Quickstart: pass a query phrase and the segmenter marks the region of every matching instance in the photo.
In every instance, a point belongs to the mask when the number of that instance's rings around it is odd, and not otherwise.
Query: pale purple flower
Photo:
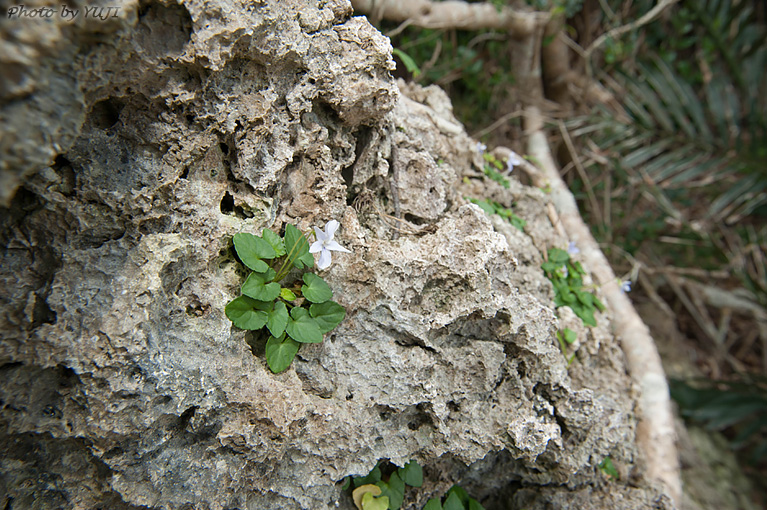
[[[514,167],[522,164],[523,160],[519,155],[512,151],[507,161],[507,173],[509,174],[513,171]]]
[[[567,278],[569,274],[569,272],[566,266],[567,265],[564,265],[557,269],[557,273],[563,278]]]
[[[480,154],[480,156],[483,156],[485,151],[486,151],[487,147],[486,145],[480,142],[477,142],[476,149],[477,147],[477,150]]]
[[[339,226],[338,220],[331,220],[326,224],[324,233],[319,227],[314,227],[316,237],[316,241],[309,248],[309,253],[320,253],[319,259],[316,266],[321,270],[325,269],[331,265],[331,251],[338,251],[347,253],[351,253],[351,251],[343,247],[334,240],[334,235]]]
[[[574,241],[570,241],[567,250],[568,254],[573,255],[577,254],[581,251],[580,250]]]
[[[625,281],[621,281],[620,288],[623,293],[627,293],[631,291],[631,287],[632,283],[629,279]]]

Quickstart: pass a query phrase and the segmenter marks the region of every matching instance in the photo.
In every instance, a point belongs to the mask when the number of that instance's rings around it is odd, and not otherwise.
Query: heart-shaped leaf
[[[443,510],[465,510],[465,507],[460,498],[455,492],[451,492],[447,498],[443,506]]]
[[[271,335],[267,342],[265,351],[267,363],[270,369],[274,373],[279,373],[288,368],[299,349],[300,344],[292,339],[283,334],[278,339]]]
[[[470,497],[466,490],[458,485],[453,485],[448,491],[447,495],[455,494],[458,498],[462,505],[467,505],[469,501]]]
[[[288,320],[288,312],[285,303],[281,301],[274,302],[274,309],[268,313],[267,327],[273,336],[279,338],[284,333]]]
[[[346,310],[340,305],[333,301],[328,301],[318,304],[312,304],[309,309],[311,315],[315,320],[323,334],[327,333],[335,328],[345,317]]]
[[[285,244],[283,240],[280,236],[269,229],[264,229],[262,233],[262,237],[273,249],[275,251],[276,257],[280,257],[286,254]]]
[[[332,296],[332,291],[325,281],[320,277],[313,273],[305,273],[303,276],[303,280],[306,284],[301,287],[302,295],[308,300],[313,303],[322,303],[328,301]]]
[[[246,266],[255,271],[263,273],[268,270],[268,265],[261,259],[270,259],[275,258],[276,254],[273,248],[266,241],[259,237],[248,233],[238,233],[233,236],[233,242],[237,253],[240,259]]]
[[[391,508],[394,508],[398,509],[400,507],[392,507],[388,497],[384,496],[380,497],[376,497],[371,493],[368,492],[363,495],[361,499],[361,504],[362,510],[387,510]]]
[[[354,503],[358,510],[362,510],[362,500],[365,495],[370,494],[371,497],[381,495],[381,490],[378,486],[370,484],[366,484],[357,487],[353,492],[352,496]]]
[[[355,477],[353,480],[356,488],[365,485],[369,485],[374,484],[378,482],[382,479],[382,474],[378,463],[369,474],[364,477]],[[377,495],[381,493],[378,491]]]
[[[281,298],[287,301],[294,301],[296,298],[296,296],[290,289],[286,288],[282,288],[280,295]]]
[[[483,506],[476,500],[473,498],[469,498],[468,510],[485,510]]]
[[[289,320],[286,327],[287,334],[298,342],[305,343],[321,343],[323,339],[323,334],[316,320],[310,316],[309,312],[304,308],[298,307],[294,307],[291,311]]]
[[[314,265],[314,257],[309,251],[309,243],[301,231],[291,224],[287,224],[284,237],[285,247],[287,252],[289,263],[301,270],[305,265],[308,269]]]
[[[246,330],[256,330],[260,329],[267,323],[268,317],[267,311],[263,309],[272,303],[264,303],[250,298],[246,296],[239,296],[226,305],[225,310],[225,314],[233,323],[236,327]]]
[[[416,461],[412,460],[403,467],[398,469],[398,473],[403,482],[413,487],[421,487],[423,480],[423,475],[422,468]]]
[[[388,483],[383,481],[378,482],[376,485],[382,489],[381,498],[385,497],[389,497],[389,508],[395,510],[400,508],[404,500],[405,485],[396,472],[394,472],[390,477]]]
[[[438,498],[431,498],[424,507],[423,510],[443,510],[442,504]]]
[[[548,260],[555,263],[559,265],[564,264],[569,261],[570,257],[568,253],[564,250],[557,248],[551,248],[548,252]]]
[[[251,273],[242,286],[242,293],[254,299],[264,301],[273,301],[279,296],[281,289],[280,284],[270,281],[275,275],[274,269],[268,268],[266,273]]]

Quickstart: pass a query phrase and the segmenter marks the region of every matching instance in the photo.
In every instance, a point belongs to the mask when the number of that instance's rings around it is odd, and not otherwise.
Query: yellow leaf
[[[370,492],[373,496],[377,496],[381,494],[381,488],[375,485],[371,484],[366,484],[368,485],[363,485],[355,489],[352,494],[353,499],[354,503],[358,510],[363,510],[362,503],[362,499],[363,495]]]

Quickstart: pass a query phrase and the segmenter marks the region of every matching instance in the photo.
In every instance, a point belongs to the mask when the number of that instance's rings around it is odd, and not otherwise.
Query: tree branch
[[[467,3],[462,1],[452,0],[433,2],[429,0],[351,0],[356,13],[372,15],[393,21],[402,21],[411,20],[413,25],[432,29],[446,28],[468,30],[495,29],[507,31],[512,38],[523,39],[534,33],[536,28],[546,23],[549,17],[548,13],[518,10],[507,7],[498,8],[490,3]]]
[[[654,20],[666,8],[677,2],[679,0],[659,0],[655,7],[633,22],[614,28],[604,33],[593,42],[584,52],[584,57],[587,62],[592,53],[609,38],[617,38],[625,33],[640,27]]]

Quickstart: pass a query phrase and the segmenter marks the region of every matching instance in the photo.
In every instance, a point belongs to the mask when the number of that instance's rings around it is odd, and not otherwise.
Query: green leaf
[[[453,485],[448,491],[447,495],[456,495],[462,506],[462,508],[467,504],[470,498],[466,490],[461,487],[457,485]],[[445,507],[447,510],[447,500]]]
[[[612,478],[617,480],[619,478],[619,474],[612,461],[608,455],[598,466],[601,471]]]
[[[309,244],[301,231],[291,224],[287,224],[284,239],[288,257],[289,263],[301,270],[304,266],[308,268],[312,267],[314,263],[314,259],[313,255],[309,253]]]
[[[571,307],[576,314],[581,319],[584,324],[589,326],[596,327],[596,321],[594,317],[594,308],[579,307],[574,305]]]
[[[325,281],[320,277],[313,273],[305,273],[303,276],[303,280],[306,284],[301,287],[302,295],[308,300],[313,303],[324,303],[332,297],[332,291]]]
[[[268,265],[262,259],[273,259],[276,255],[274,249],[265,241],[261,238],[252,234],[246,233],[238,233],[233,236],[233,241],[237,254],[244,264],[251,269],[260,273],[267,271]]]
[[[309,312],[305,308],[295,307],[291,310],[290,317],[286,327],[287,334],[298,342],[305,343],[321,343],[323,339],[323,334],[317,321],[310,316]]]
[[[577,333],[574,331],[568,328],[564,328],[562,331],[562,336],[565,341],[569,344],[571,344],[575,342],[577,338]]]
[[[576,291],[575,293],[578,299],[581,303],[587,307],[594,307],[594,301],[593,303],[594,296],[590,293],[582,291]]]
[[[362,496],[361,503],[363,510],[387,510],[387,508],[391,508],[389,498],[385,496],[375,497],[372,493],[368,492]]]
[[[276,374],[281,372],[288,368],[298,351],[300,344],[292,339],[283,335],[279,338],[275,338],[274,336],[270,336],[267,342],[265,351],[267,363],[271,371]]]
[[[423,480],[423,474],[422,467],[415,460],[411,460],[403,467],[398,469],[398,473],[401,479],[408,485],[415,487],[421,487]]]
[[[274,309],[268,313],[267,327],[274,337],[279,337],[284,333],[288,320],[288,312],[285,303],[281,301],[274,302]]]
[[[438,498],[431,498],[424,507],[423,510],[443,510],[442,504]]]
[[[363,485],[375,484],[381,480],[382,474],[380,469],[378,465],[376,465],[369,474],[364,477],[354,478],[354,483],[355,487],[359,487]]]
[[[474,498],[470,498],[469,501],[468,506],[468,510],[485,510],[483,506],[476,500]]]
[[[605,305],[604,305],[595,295],[593,299],[594,303],[594,304],[598,310],[604,312],[606,309]]]
[[[280,285],[274,282],[270,282],[275,275],[274,271],[269,267],[266,274],[255,273],[251,273],[242,286],[242,293],[254,299],[265,301],[273,301],[279,296],[281,289]]]
[[[416,79],[421,73],[421,72],[418,66],[411,56],[399,49],[395,48],[392,51],[393,55],[398,56],[405,66],[408,72],[410,72]]]
[[[262,233],[262,237],[273,249],[277,257],[285,256],[286,252],[285,245],[283,239],[278,235],[269,229],[264,229]]]
[[[296,296],[290,289],[286,288],[282,288],[280,292],[280,297],[285,300],[288,301],[294,301],[296,298]]]
[[[486,200],[475,199],[473,198],[467,198],[470,202],[480,207],[486,214],[491,215],[495,213],[495,210],[490,203]]]
[[[465,507],[460,498],[455,492],[450,492],[443,506],[443,510],[465,510]]]
[[[268,317],[267,312],[263,309],[265,305],[270,305],[270,303],[264,303],[250,298],[246,296],[239,296],[226,305],[225,310],[226,316],[233,322],[236,327],[246,330],[256,330],[260,329],[266,324]]]
[[[398,510],[401,506],[404,500],[405,483],[400,478],[395,471],[390,477],[388,482],[379,481],[376,485],[380,487],[382,491],[381,497],[388,497],[389,501],[389,510]]]
[[[557,248],[551,248],[548,252],[548,257],[549,261],[559,265],[565,264],[569,261],[570,257],[567,251]]]
[[[551,275],[553,275],[557,269],[561,267],[563,265],[560,263],[556,263],[552,261],[548,261],[541,264],[541,268],[547,273]]]
[[[346,310],[340,305],[333,301],[328,301],[318,304],[312,304],[309,309],[311,315],[316,321],[322,333],[327,333],[335,328],[345,317]]]

